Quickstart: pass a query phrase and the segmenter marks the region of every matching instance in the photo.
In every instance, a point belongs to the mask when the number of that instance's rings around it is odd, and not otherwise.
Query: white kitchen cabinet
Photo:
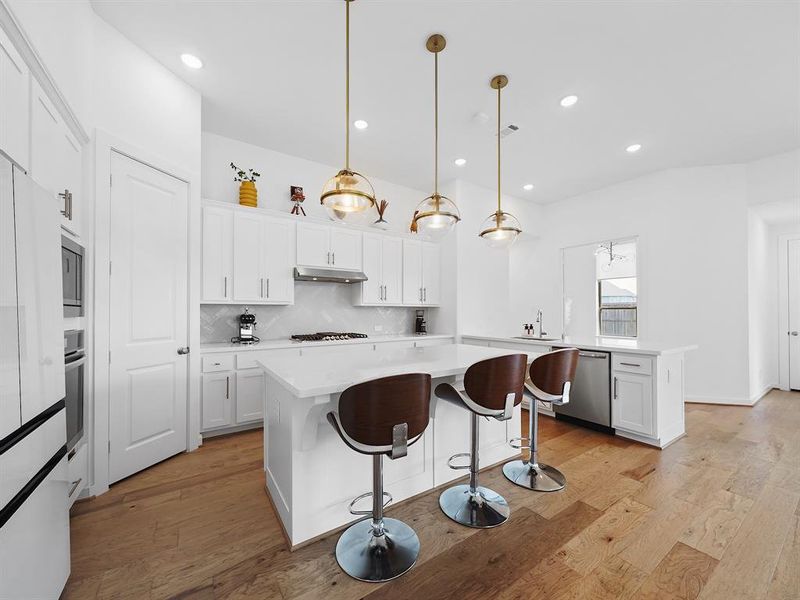
[[[257,368],[240,371],[236,372],[236,424],[242,424],[263,419],[264,390],[265,380],[263,369]]]
[[[61,226],[73,234],[80,235],[82,211],[82,148],[60,116],[55,107],[39,84],[31,78],[30,117],[30,176],[41,186],[59,200],[61,215]]]
[[[0,147],[5,152],[24,169],[28,171],[29,163],[30,144],[29,125],[30,120],[29,81],[29,69],[5,33],[0,29],[0,97]]]
[[[305,267],[333,268],[345,270],[362,270],[362,235],[359,231],[313,223],[298,223],[297,228],[297,264]]]
[[[214,429],[232,425],[233,413],[232,409],[233,387],[235,383],[233,379],[233,372],[219,372],[215,373],[204,373],[202,377],[202,430]]]
[[[403,304],[416,306],[437,305],[441,302],[441,257],[439,245],[429,242],[423,242],[412,240],[403,240]]]
[[[378,234],[363,234],[363,269],[369,280],[362,283],[357,293],[356,303],[360,305],[400,305],[402,301],[403,243],[402,239]]]
[[[213,303],[227,303],[232,299],[233,271],[233,212],[229,209],[207,206],[203,208],[202,293],[202,302]]]
[[[238,303],[261,304],[292,304],[294,297],[294,282],[293,277],[295,234],[295,225],[291,221],[271,218],[260,214],[237,211],[234,216],[233,233],[233,302]]]
[[[648,436],[654,436],[653,380],[651,376],[642,374],[614,370],[613,374],[612,389],[612,427],[618,428]]]

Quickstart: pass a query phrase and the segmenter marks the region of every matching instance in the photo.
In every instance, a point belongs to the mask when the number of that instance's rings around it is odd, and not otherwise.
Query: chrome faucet
[[[538,337],[541,339],[543,336],[547,335],[547,332],[543,331],[543,311],[540,309],[537,310],[536,322],[539,326],[539,333]]]

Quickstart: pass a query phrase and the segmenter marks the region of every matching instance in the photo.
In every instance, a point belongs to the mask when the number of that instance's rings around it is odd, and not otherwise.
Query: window
[[[627,337],[636,337],[638,328],[637,317],[637,277],[621,277],[598,280],[598,301],[599,335],[604,336]]]

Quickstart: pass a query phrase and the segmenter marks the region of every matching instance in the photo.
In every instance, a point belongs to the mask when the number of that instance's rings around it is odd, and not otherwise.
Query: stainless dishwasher
[[[614,431],[611,427],[610,368],[610,353],[594,351],[580,350],[579,359],[575,379],[570,391],[570,400],[568,404],[554,407],[557,418],[580,423],[602,431]]]

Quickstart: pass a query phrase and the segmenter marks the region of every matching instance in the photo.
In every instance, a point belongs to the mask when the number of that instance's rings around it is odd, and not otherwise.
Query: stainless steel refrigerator
[[[58,598],[68,578],[70,557],[64,385],[63,322],[59,209],[55,198],[36,184],[0,150],[0,598],[27,599]]]

